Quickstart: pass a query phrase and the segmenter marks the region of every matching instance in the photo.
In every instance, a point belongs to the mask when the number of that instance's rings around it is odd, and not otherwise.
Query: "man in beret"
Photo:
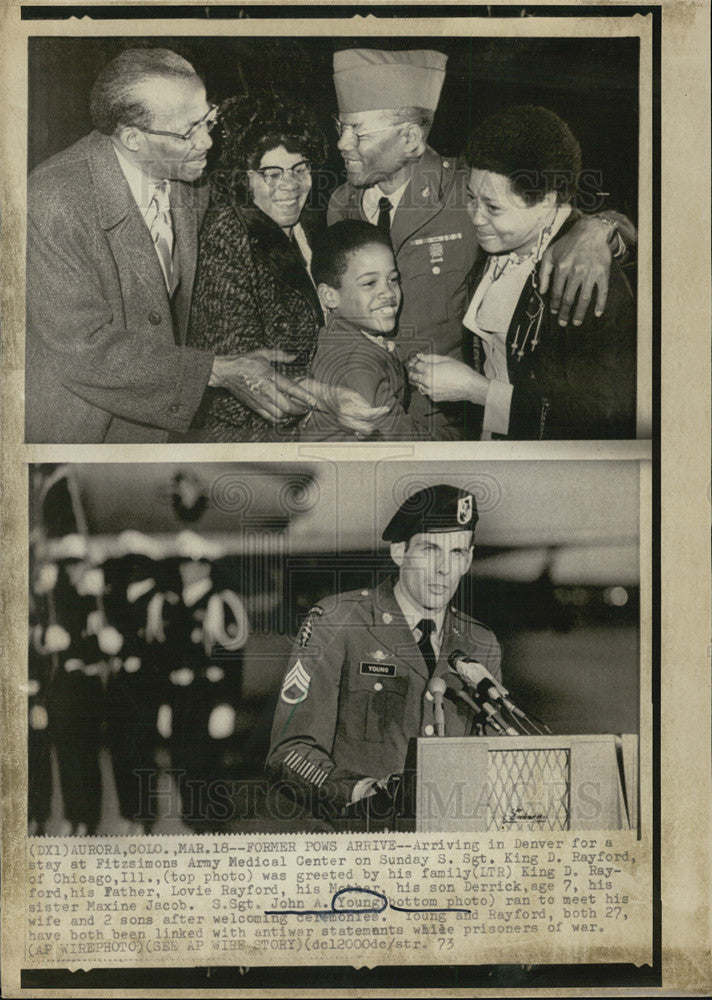
[[[468,302],[467,277],[475,262],[478,248],[474,229],[468,216],[466,193],[468,172],[457,168],[456,162],[435,152],[427,142],[445,76],[447,55],[431,50],[395,51],[348,49],[334,54],[334,79],[339,111],[339,147],[347,168],[347,182],[333,193],[328,207],[328,224],[347,218],[362,218],[390,232],[401,280],[403,303],[399,319],[399,342],[406,355],[416,351],[450,356],[462,362],[462,322]],[[554,267],[553,306],[565,285],[558,318],[565,325],[575,300],[574,325],[582,320],[592,296],[594,284],[598,284],[597,308],[603,308],[611,259],[610,243],[623,249],[617,226],[624,226],[630,239],[629,222],[615,213],[606,213],[606,220],[593,216],[581,219],[566,238],[549,247],[542,268],[542,293]],[[437,407],[425,397],[415,395],[410,410],[427,419],[437,439],[471,436],[468,414],[460,404],[444,403]]]
[[[383,533],[398,573],[374,589],[339,594],[310,611],[292,650],[275,714],[267,766],[268,777],[319,816],[333,821],[354,811],[355,805],[388,788],[388,778],[403,772],[409,739],[435,734],[437,717],[429,683],[448,674],[448,656],[458,649],[481,664],[499,680],[501,651],[492,631],[451,604],[461,579],[471,566],[477,510],[473,494],[449,485],[437,485],[416,492],[401,505]],[[476,715],[449,691],[443,701],[444,733],[451,736],[473,735]]]

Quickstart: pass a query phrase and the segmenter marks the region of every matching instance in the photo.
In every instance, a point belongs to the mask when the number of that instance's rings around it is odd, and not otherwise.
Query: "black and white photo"
[[[408,755],[416,738],[582,736],[639,733],[640,631],[639,466],[637,462],[429,462],[427,469],[405,462],[247,466],[227,464],[71,465],[33,469],[34,526],[31,661],[34,665],[32,711],[43,724],[32,729],[30,788],[37,788],[30,832],[60,834],[343,831],[408,825],[403,810]],[[610,822],[592,790],[570,786],[563,813],[550,813],[544,799],[519,822],[509,808],[504,828],[493,818],[492,803],[482,803],[482,815],[439,816],[442,829],[577,829],[578,798],[588,793],[587,829]]]
[[[709,445],[709,12],[702,3],[359,6],[283,4],[35,5],[23,1],[0,12],[2,415],[3,996],[109,992],[314,994],[494,992],[699,992],[709,978]]]
[[[33,102],[30,108],[27,271],[26,422],[28,442],[103,443],[548,439],[628,439],[650,435],[649,395],[637,391],[638,326],[637,321],[639,87],[638,38],[442,38],[438,48],[421,39],[394,39],[381,49],[353,39],[303,37],[296,39],[130,39],[33,38],[29,50]]]

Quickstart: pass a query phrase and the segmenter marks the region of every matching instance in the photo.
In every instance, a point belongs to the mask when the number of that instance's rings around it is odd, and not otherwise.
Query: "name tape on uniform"
[[[372,675],[396,677],[396,665],[387,663],[377,662],[369,662],[361,661],[359,672],[363,675]]]

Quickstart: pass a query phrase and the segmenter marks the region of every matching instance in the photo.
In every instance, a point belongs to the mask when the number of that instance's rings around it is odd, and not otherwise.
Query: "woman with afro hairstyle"
[[[567,126],[551,109],[521,105],[484,120],[472,136],[466,156],[469,168],[468,210],[482,252],[471,277],[472,297],[464,319],[467,364],[434,355],[416,355],[410,363],[410,381],[434,400],[468,400],[482,408],[481,439],[604,439],[636,437],[636,312],[631,288],[615,258],[612,263],[607,307],[601,316],[589,309],[582,323],[561,325],[550,309],[550,292],[539,292],[539,269],[546,247],[568,232],[580,217],[574,203],[581,167],[580,146]]]

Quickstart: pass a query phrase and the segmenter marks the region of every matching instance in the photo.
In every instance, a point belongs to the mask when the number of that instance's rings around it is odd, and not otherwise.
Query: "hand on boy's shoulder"
[[[316,400],[315,409],[328,414],[331,418],[346,435],[364,438],[371,436],[385,416],[389,413],[394,401],[391,399],[380,405],[374,405],[357,390],[340,384],[332,385],[310,378],[301,383]]]
[[[370,437],[378,427],[380,423],[389,413],[395,401],[392,396],[383,404],[373,407],[357,390],[342,386],[337,386],[335,390],[337,397],[336,408],[334,414],[339,425],[342,429],[361,437]]]

